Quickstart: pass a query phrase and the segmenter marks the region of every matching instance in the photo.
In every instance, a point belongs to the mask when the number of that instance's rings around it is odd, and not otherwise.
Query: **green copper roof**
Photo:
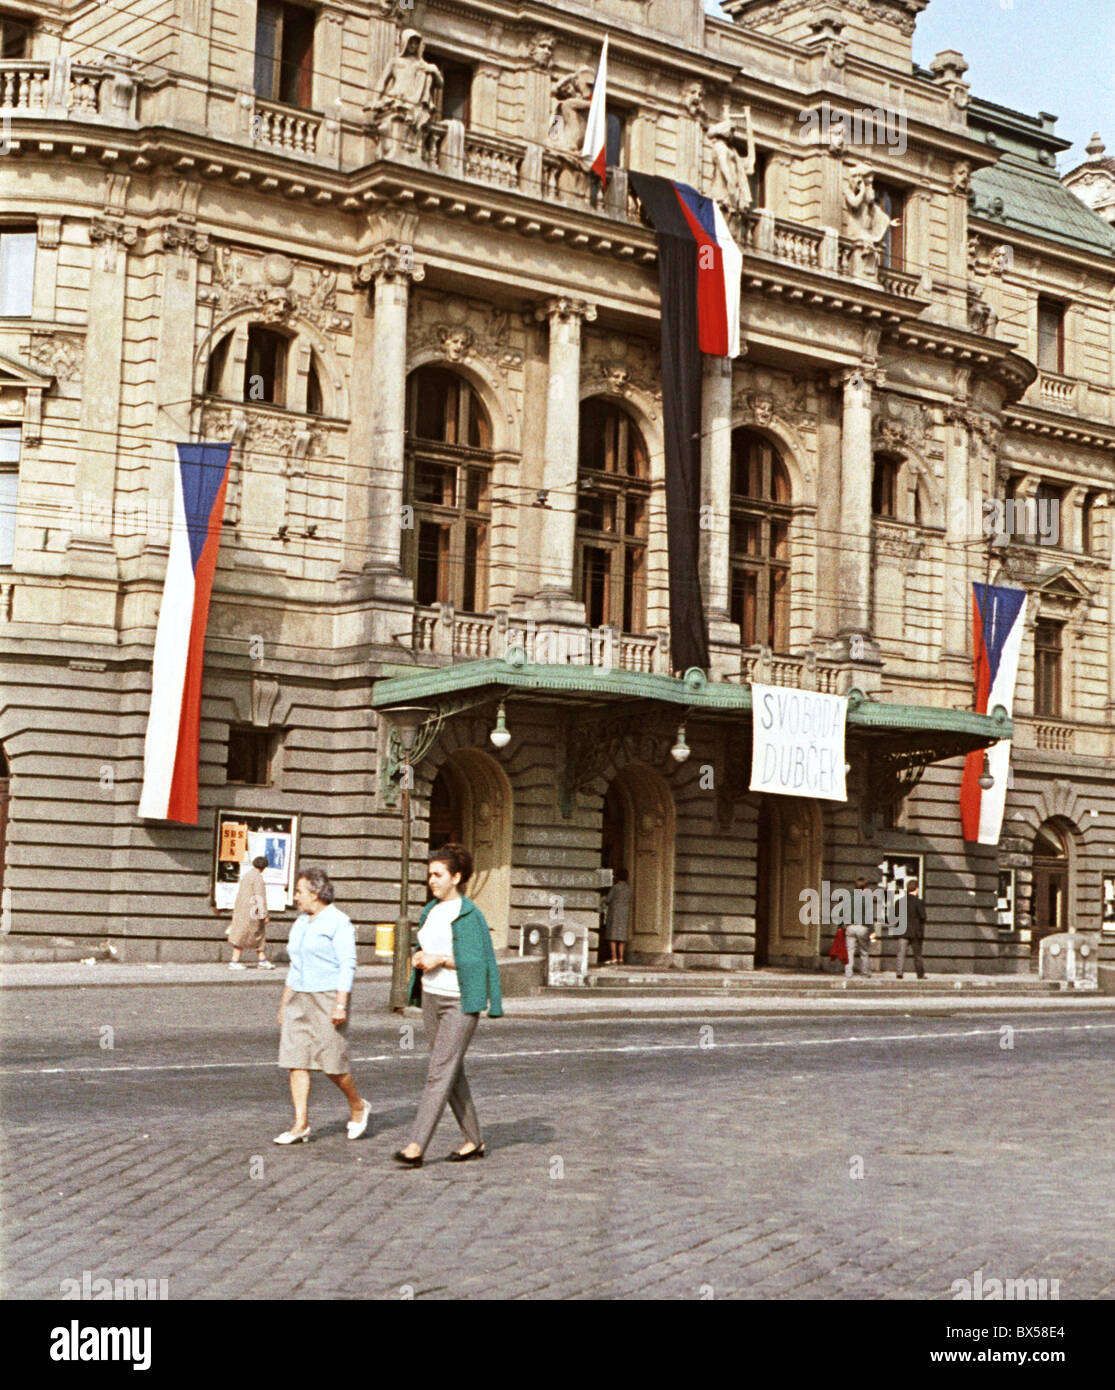
[[[1020,155],[1006,153],[996,167],[976,171],[972,176],[973,214],[1031,234],[1044,237],[1090,252],[1115,256],[1115,231],[1058,180],[1053,170],[1047,170]],[[1002,210],[998,211],[994,199],[1002,199]]]
[[[491,688],[492,694],[532,694],[555,699],[650,700],[684,707],[693,712],[751,714],[751,686],[710,680],[701,671],[691,669],[683,678],[580,665],[533,665],[515,659],[488,659],[420,670],[379,679],[374,686],[371,704],[379,709]],[[901,705],[868,700],[859,690],[849,693],[848,725],[882,733],[936,733],[971,738],[974,746],[1011,737],[1013,724],[1001,708],[991,715],[929,706]]]

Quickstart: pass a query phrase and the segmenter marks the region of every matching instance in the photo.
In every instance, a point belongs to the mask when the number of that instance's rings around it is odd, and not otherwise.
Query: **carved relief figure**
[[[556,40],[555,35],[549,31],[542,30],[536,32],[532,37],[529,47],[528,54],[531,64],[536,68],[547,71],[552,66],[554,49]]]
[[[552,150],[579,156],[583,147],[595,73],[590,67],[583,67],[556,81],[552,93],[553,109],[546,143]]]
[[[720,121],[709,125],[707,132],[713,158],[714,172],[709,196],[721,203],[729,213],[745,213],[751,206],[750,176],[757,166],[750,108],[746,108],[743,112],[729,114]]]
[[[855,244],[853,254],[852,273],[857,276],[873,278],[877,276],[880,262],[879,248],[892,226],[897,225],[876,201],[873,172],[867,164],[857,161],[846,170],[844,186],[845,213],[849,236]]]
[[[398,53],[387,65],[377,85],[375,98],[367,113],[370,127],[377,131],[388,121],[399,120],[415,132],[421,132],[431,120],[435,107],[437,91],[443,86],[442,74],[436,66],[423,58],[424,40],[418,30],[406,29],[401,34]]]

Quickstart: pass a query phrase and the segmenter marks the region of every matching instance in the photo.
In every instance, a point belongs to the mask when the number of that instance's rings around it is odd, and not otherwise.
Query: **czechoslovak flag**
[[[998,705],[1011,715],[1025,621],[1026,595],[1024,590],[973,583],[973,644],[975,656],[975,713],[990,714]],[[977,784],[983,769],[984,750],[974,750],[967,756],[961,787],[960,799],[964,841],[990,845],[998,844],[1002,824],[1009,773],[1010,740],[1001,740],[986,750],[993,786],[985,791]]]
[[[582,154],[590,163],[591,171],[597,174],[603,189],[606,181],[606,115],[605,110],[607,70],[608,36],[605,37],[591,99]]]
[[[144,782],[137,814],[144,818],[196,825],[198,817],[198,777],[201,692],[204,644],[228,479],[231,444],[177,444],[174,515],[166,576],[155,641],[151,701],[144,751]]]

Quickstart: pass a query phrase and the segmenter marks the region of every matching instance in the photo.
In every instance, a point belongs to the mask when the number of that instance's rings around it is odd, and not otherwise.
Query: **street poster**
[[[214,876],[214,902],[217,910],[232,910],[240,880],[255,858],[265,856],[269,864],[263,872],[269,912],[281,911],[293,903],[294,876],[297,857],[298,816],[288,813],[235,811],[218,811]]]
[[[753,732],[751,790],[791,796],[846,801],[845,772],[845,733],[847,705],[846,697],[794,689],[751,684]]]

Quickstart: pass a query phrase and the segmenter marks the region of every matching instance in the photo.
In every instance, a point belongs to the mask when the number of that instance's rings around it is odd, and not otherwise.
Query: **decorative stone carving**
[[[856,278],[877,278],[880,262],[880,247],[892,225],[892,219],[878,204],[875,193],[873,170],[865,163],[858,161],[846,168],[843,188],[846,232],[853,241],[851,271]]]
[[[750,107],[741,112],[728,114],[722,120],[710,125],[706,132],[710,145],[714,170],[709,195],[723,206],[729,214],[744,214],[751,208],[751,196],[749,177],[757,165]]]
[[[364,288],[383,278],[390,280],[405,280],[419,282],[425,278],[425,268],[415,263],[413,246],[394,242],[385,242],[374,250],[368,260],[359,264],[353,276],[355,288]]]
[[[596,307],[584,300],[568,296],[555,296],[547,299],[535,308],[535,318],[538,322],[557,320],[563,322],[578,318],[588,321],[595,321],[597,314]]]
[[[948,93],[950,103],[958,114],[963,112],[970,102],[969,84],[962,79],[969,66],[961,53],[954,50],[946,50],[936,55],[930,66],[937,82],[944,86]]]
[[[138,228],[115,218],[98,218],[91,219],[89,226],[89,237],[93,245],[102,247],[102,265],[105,270],[115,272],[117,265],[117,251],[119,247],[129,248],[135,245],[138,238]]]
[[[337,271],[328,268],[310,267],[306,273],[309,283],[308,290],[301,291],[293,287],[300,270],[290,258],[277,253],[253,260],[251,265],[256,274],[250,279],[245,279],[245,260],[225,244],[214,247],[212,283],[199,289],[198,302],[214,306],[221,317],[245,307],[257,310],[260,320],[269,323],[282,323],[294,317],[307,321],[322,331],[347,334],[351,329],[351,316],[336,310]]]
[[[552,31],[546,30],[536,30],[531,37],[528,48],[528,56],[532,67],[544,71],[549,71],[553,65],[553,53],[556,41],[556,37]]]
[[[420,135],[432,118],[436,102],[436,93],[443,85],[442,75],[438,68],[424,58],[424,39],[416,29],[404,29],[400,36],[398,51],[385,68],[376,87],[374,100],[365,112],[369,128],[377,133],[390,123],[395,122],[414,135]]]
[[[582,66],[572,73],[555,79],[551,95],[552,103],[551,116],[546,143],[552,151],[568,156],[575,156],[580,163],[587,125],[587,119],[595,76],[592,67]]]
[[[184,279],[188,277],[188,259],[190,255],[199,256],[208,251],[210,243],[208,234],[187,223],[177,222],[165,224],[162,228],[162,239],[164,247],[168,250],[178,250],[177,278]]]
[[[883,23],[895,28],[905,35],[913,35],[918,15],[925,6],[917,0],[840,0],[841,8],[859,15],[868,23]],[[816,9],[816,0],[780,0],[747,16],[733,16],[735,22],[745,28],[759,28],[805,9]]]
[[[923,457],[930,453],[933,437],[933,416],[930,408],[922,404],[891,393],[875,393],[872,403],[872,426],[873,446],[891,452],[907,456],[912,454]]]
[[[985,335],[993,334],[998,320],[992,307],[985,298],[982,289],[976,285],[969,285],[967,293],[969,329]]]
[[[954,193],[967,196],[971,189],[971,164],[967,161],[957,161],[952,168],[952,188]]]
[[[582,352],[582,383],[592,392],[600,391],[630,400],[637,394],[660,403],[662,398],[660,365],[656,354],[634,341],[596,336],[585,340]]]
[[[739,376],[733,384],[732,415],[737,424],[751,424],[759,428],[767,428],[780,421],[798,428],[814,428],[816,423],[809,407],[807,381],[803,378],[763,373],[756,376]]]
[[[510,372],[522,369],[524,353],[507,342],[511,317],[508,312],[493,306],[471,306],[463,300],[428,297],[418,303],[410,318],[408,336],[408,352],[412,355],[432,348],[450,362],[483,361],[495,369],[506,382]]]
[[[701,81],[691,81],[683,88],[681,104],[683,111],[692,118],[702,121],[707,115],[704,105],[704,87]]]
[[[32,332],[30,345],[22,349],[22,354],[31,367],[62,382],[79,381],[84,353],[84,341],[80,336],[52,332]]]

